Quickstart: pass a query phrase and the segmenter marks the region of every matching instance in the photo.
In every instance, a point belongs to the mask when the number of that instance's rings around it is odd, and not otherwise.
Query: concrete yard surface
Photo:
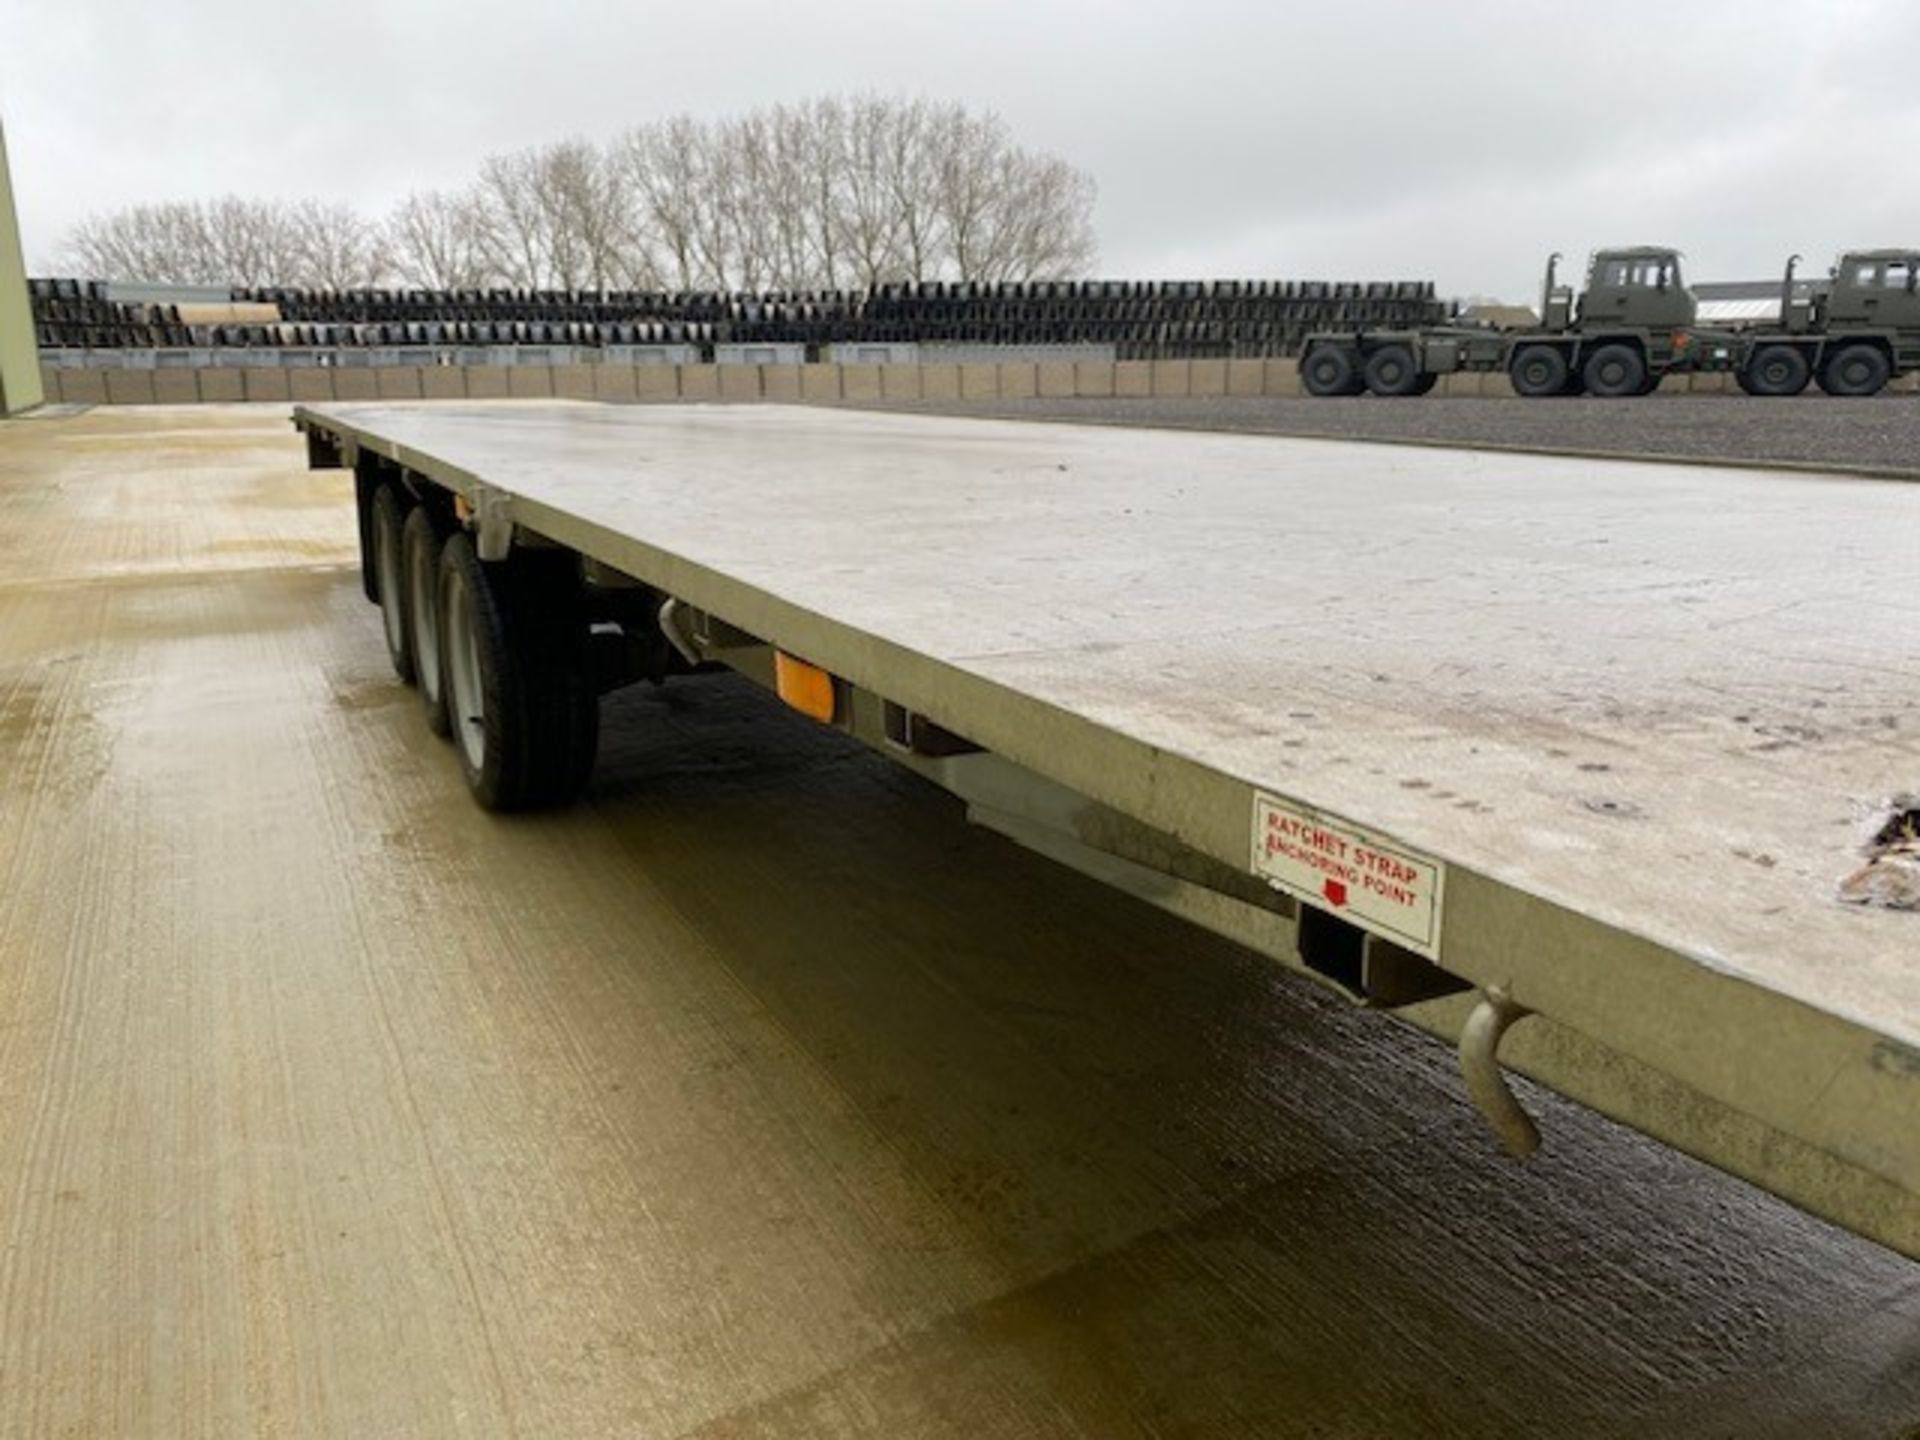
[[[1525,1166],[1498,1157],[1444,1049],[1393,1022],[1344,1007],[1262,961],[966,825],[951,798],[727,676],[611,696],[596,779],[584,804],[560,814],[499,819],[478,811],[392,671],[355,571],[350,475],[310,471],[282,408],[198,406],[49,415],[0,429],[0,1435],[1201,1436],[1896,1437],[1920,1427],[1920,1274],[1912,1264],[1537,1090],[1548,1148]]]

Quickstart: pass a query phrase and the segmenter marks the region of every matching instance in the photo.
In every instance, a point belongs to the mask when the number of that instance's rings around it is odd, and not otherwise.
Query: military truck
[[[1401,396],[1427,393],[1444,373],[1506,371],[1517,394],[1533,398],[1585,393],[1608,398],[1647,394],[1670,373],[1733,370],[1744,352],[1733,332],[1704,331],[1695,327],[1696,303],[1682,276],[1679,252],[1667,247],[1645,246],[1599,250],[1590,259],[1584,288],[1578,297],[1557,279],[1558,253],[1548,258],[1539,325],[1516,331],[1461,325],[1402,331],[1322,332],[1307,337],[1300,364],[1302,383],[1308,394]]]
[[[1742,334],[1737,382],[1746,393],[1757,396],[1792,396],[1816,381],[1829,396],[1862,397],[1876,394],[1895,378],[1920,368],[1920,250],[1879,249],[1843,252],[1824,284],[1804,287],[1796,282],[1797,255],[1788,260],[1782,283],[1780,324]]]

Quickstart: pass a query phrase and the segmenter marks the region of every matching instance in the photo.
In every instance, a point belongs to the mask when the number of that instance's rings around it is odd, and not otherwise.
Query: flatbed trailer
[[[467,566],[540,558],[609,598],[568,618],[685,670],[725,664],[951,790],[979,823],[1459,1044],[1465,1088],[1516,1154],[1536,1138],[1502,1073],[1511,1068],[1910,1257],[1920,1252],[1920,912],[1842,902],[1868,838],[1898,840],[1920,787],[1920,666],[1911,560],[1920,488],[1900,482],[1655,463],[762,406],[662,408],[502,402],[298,408],[312,463],[353,468],[364,515],[382,491],[459,526]],[[529,675],[553,676],[551,651],[525,647]]]

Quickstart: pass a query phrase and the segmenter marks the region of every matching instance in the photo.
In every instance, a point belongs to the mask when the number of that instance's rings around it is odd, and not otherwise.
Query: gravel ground
[[[888,407],[960,413],[1254,431],[1324,437],[1713,459],[1899,473],[1920,478],[1920,396],[1902,395],[1848,403],[1815,396],[1792,400],[1756,399],[1733,395],[1669,396],[1620,401],[1435,398],[1402,400],[1282,398],[1049,399],[971,403],[933,402]]]

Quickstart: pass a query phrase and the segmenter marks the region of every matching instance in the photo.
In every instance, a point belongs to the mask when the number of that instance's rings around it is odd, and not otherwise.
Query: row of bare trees
[[[1019,146],[1002,119],[954,104],[870,97],[815,99],[715,121],[681,117],[636,127],[603,146],[577,139],[488,158],[466,189],[412,193],[378,224],[339,204],[226,200],[137,206],[84,221],[68,235],[65,261],[88,276],[122,280],[341,288],[390,283],[446,289],[487,287],[756,290],[867,287],[903,279],[1023,280],[1084,274],[1095,258],[1091,178],[1062,159]]]

